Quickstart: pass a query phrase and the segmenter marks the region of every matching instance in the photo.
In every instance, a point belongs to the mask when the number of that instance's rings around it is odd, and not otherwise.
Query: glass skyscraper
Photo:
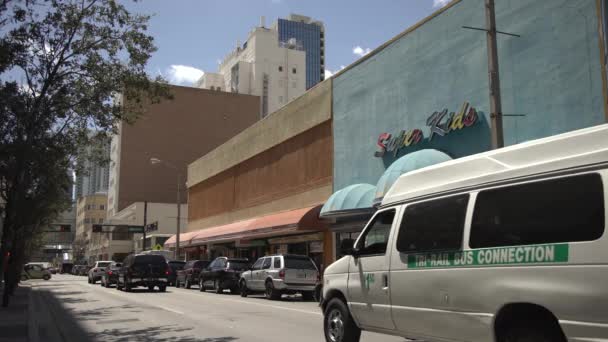
[[[277,24],[279,43],[287,44],[294,38],[299,46],[300,44],[306,53],[306,89],[310,88],[324,79],[324,33],[323,24],[319,22],[314,22],[308,17],[296,15],[292,15],[287,19],[278,19],[278,26]]]

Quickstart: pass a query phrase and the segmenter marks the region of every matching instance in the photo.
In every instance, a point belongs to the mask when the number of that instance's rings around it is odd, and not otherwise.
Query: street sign
[[[156,244],[153,248],[153,250],[163,250],[163,248],[160,244]]]
[[[129,233],[144,233],[144,227],[142,226],[128,226],[128,228],[127,228]]]

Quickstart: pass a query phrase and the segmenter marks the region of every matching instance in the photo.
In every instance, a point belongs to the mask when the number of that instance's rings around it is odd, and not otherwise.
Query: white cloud
[[[443,7],[448,4],[451,0],[433,0],[433,6],[434,8],[438,8]]]
[[[172,65],[166,70],[165,75],[170,83],[174,84],[183,85],[191,85],[199,79],[204,74],[203,70],[191,66],[181,65]]]
[[[370,53],[371,49],[369,48],[365,48],[365,49],[360,46],[357,46],[352,49],[353,54],[360,56],[361,57],[362,57],[369,53]]]
[[[333,71],[326,69],[325,70],[325,79],[327,79],[331,77],[335,74],[346,67],[344,65],[343,66],[342,64],[338,70]]]

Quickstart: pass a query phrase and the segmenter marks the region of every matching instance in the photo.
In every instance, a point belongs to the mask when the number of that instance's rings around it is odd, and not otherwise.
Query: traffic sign
[[[156,244],[153,248],[153,250],[162,250],[163,248],[160,244]]]

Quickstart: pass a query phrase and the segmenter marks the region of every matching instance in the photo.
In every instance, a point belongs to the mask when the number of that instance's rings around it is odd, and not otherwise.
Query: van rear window
[[[604,231],[605,214],[602,181],[599,174],[587,174],[583,175],[549,180],[481,191],[477,196],[470,236],[470,247],[475,248],[567,242],[588,241],[600,238]]]

